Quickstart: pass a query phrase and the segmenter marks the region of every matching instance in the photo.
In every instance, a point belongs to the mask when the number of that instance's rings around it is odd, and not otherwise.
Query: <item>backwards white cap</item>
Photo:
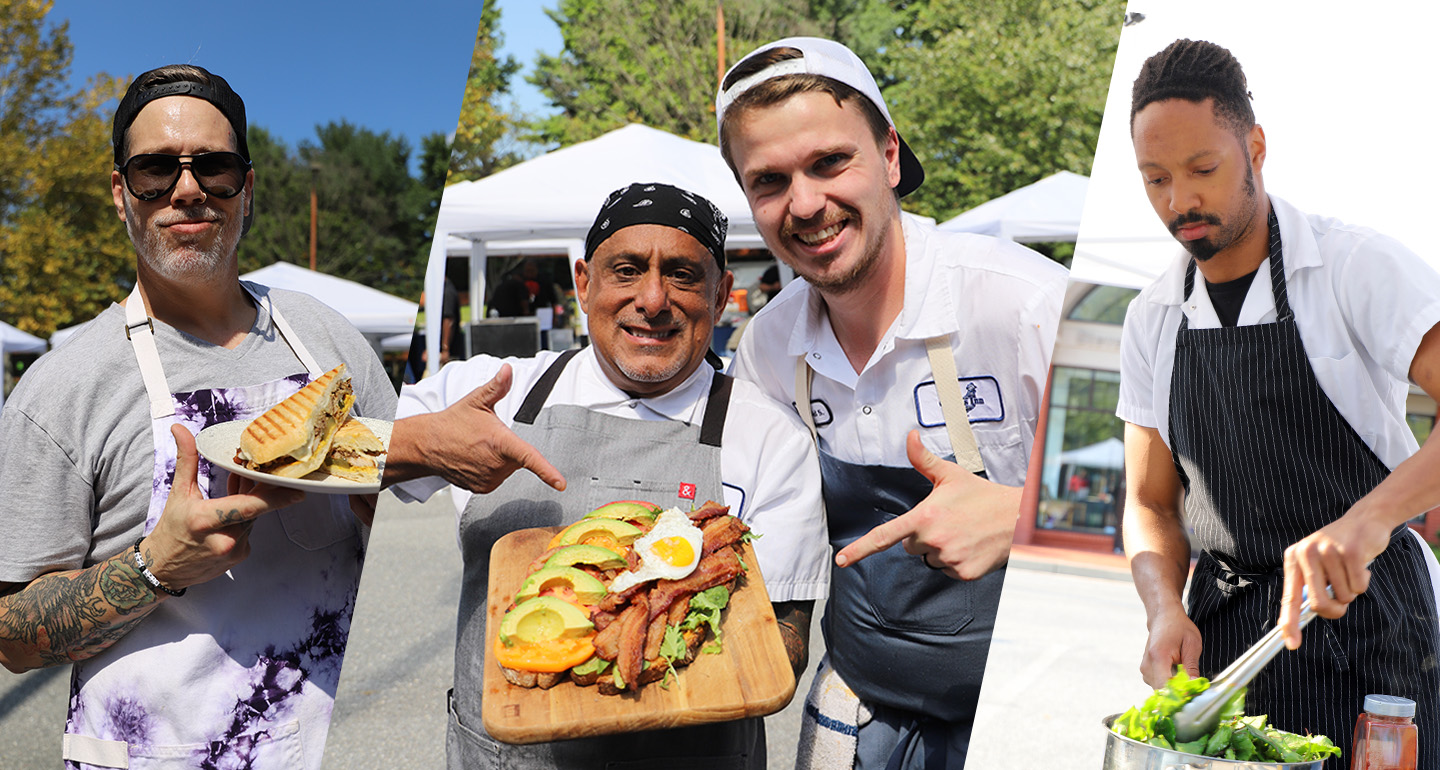
[[[859,92],[877,107],[891,127],[895,126],[875,80],[863,62],[847,47],[834,41],[811,37],[792,37],[775,41],[758,48],[733,65],[724,80],[729,80],[730,73],[754,56],[776,48],[786,47],[800,50],[802,57],[783,60],[737,81],[727,89],[719,92],[716,98],[717,127],[723,124],[725,112],[739,96],[760,83],[779,77],[797,74],[819,75],[843,83]],[[924,177],[923,168],[902,137],[899,141],[901,178],[895,189],[901,197],[920,187]]]

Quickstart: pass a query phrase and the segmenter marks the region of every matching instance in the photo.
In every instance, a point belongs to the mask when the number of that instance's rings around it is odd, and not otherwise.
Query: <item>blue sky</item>
[[[481,9],[478,0],[433,0],[405,3],[358,0],[346,3],[277,2],[270,0],[225,4],[190,3],[172,6],[93,0],[59,0],[49,15],[51,23],[68,19],[73,53],[71,80],[78,83],[99,72],[129,77],[162,64],[186,62],[203,66],[226,78],[245,101],[250,124],[267,128],[291,145],[314,137],[314,126],[343,119],[364,127],[406,137],[415,152],[424,134],[454,131]]]

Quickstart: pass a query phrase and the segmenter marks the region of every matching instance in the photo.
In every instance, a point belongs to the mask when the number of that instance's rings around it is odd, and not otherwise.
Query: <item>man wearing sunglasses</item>
[[[366,341],[342,317],[310,298],[239,281],[236,247],[253,219],[254,176],[249,158],[243,102],[223,79],[195,66],[173,64],[138,76],[121,101],[114,119],[112,199],[137,251],[135,290],[34,365],[0,413],[0,663],[14,671],[74,663],[63,758],[82,767],[319,767],[364,550],[362,532],[344,499],[245,483],[198,459],[193,434],[210,425],[256,416],[343,361],[352,377],[356,414],[390,417],[396,394]]]

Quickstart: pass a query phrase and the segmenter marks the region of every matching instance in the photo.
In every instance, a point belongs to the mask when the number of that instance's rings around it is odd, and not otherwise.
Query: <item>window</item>
[[[1119,393],[1119,373],[1057,366],[1053,380],[1042,479],[1041,500],[1037,515],[1036,528],[1107,534],[1117,533],[1123,500],[1124,422],[1114,415]]]
[[[1138,290],[1104,285],[1096,285],[1073,307],[1067,317],[1070,320],[1092,322],[1118,325],[1122,324],[1129,304],[1138,294]]]

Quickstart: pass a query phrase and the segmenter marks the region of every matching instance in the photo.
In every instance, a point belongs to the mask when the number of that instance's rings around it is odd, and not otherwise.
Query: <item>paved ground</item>
[[[1144,615],[1119,558],[1081,556],[1066,551],[1020,547],[1012,557],[969,765],[987,770],[1093,770],[1101,765],[1104,739],[1099,720],[1141,700],[1148,692],[1135,670],[1144,638]],[[460,562],[454,538],[454,513],[446,499],[405,507],[392,499],[384,502],[373,535],[326,758],[326,768],[443,767],[444,695],[450,681]],[[53,669],[16,676],[0,673],[0,769],[57,767],[69,671]],[[806,677],[790,707],[767,719],[770,769],[791,768]],[[819,660],[821,644],[817,625],[812,636],[812,660]]]

